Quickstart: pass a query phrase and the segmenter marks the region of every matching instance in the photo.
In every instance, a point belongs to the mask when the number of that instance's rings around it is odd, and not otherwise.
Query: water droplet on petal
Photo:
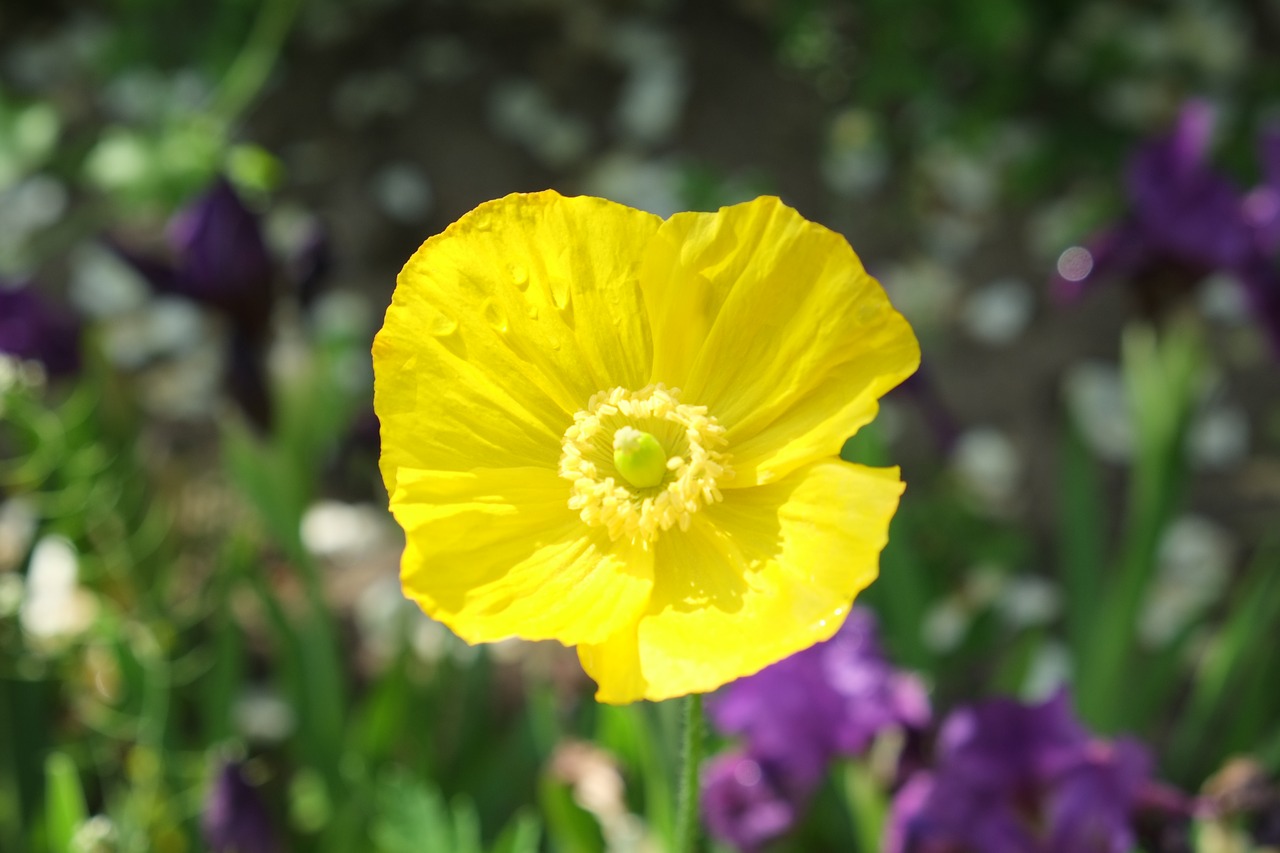
[[[515,286],[521,290],[527,289],[529,282],[529,273],[522,265],[512,265],[510,270],[512,279]]]
[[[500,332],[505,333],[508,328],[507,318],[501,307],[495,302],[491,300],[485,302],[483,312],[485,319],[491,327]]]
[[[441,313],[438,313],[432,318],[429,330],[431,334],[437,337],[445,337],[452,334],[458,329],[458,323],[451,318]]]
[[[557,309],[565,310],[571,307],[571,296],[569,283],[562,279],[554,279],[551,284],[552,299]]]

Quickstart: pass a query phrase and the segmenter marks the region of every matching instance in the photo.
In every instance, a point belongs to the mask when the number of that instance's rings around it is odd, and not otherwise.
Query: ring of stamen
[[[660,383],[633,392],[619,387],[593,395],[584,410],[577,412],[563,439],[558,474],[573,483],[568,504],[588,525],[605,527],[610,538],[651,543],[661,532],[678,525],[681,530],[687,530],[694,515],[702,506],[723,500],[718,484],[733,476],[728,454],[723,451],[725,430],[703,407],[679,403],[679,389],[669,389]],[[666,473],[652,486],[636,487],[615,466],[616,444],[630,446],[637,431],[657,440],[666,456]]]

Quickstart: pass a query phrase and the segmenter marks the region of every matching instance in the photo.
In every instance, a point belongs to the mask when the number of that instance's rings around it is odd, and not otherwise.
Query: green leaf
[[[1059,520],[1060,572],[1066,597],[1065,613],[1068,637],[1072,651],[1078,657],[1085,652],[1091,633],[1104,574],[1107,570],[1104,554],[1105,495],[1101,484],[1097,461],[1093,458],[1074,424],[1068,423],[1061,449]]]
[[[45,824],[50,853],[73,853],[72,842],[77,829],[89,818],[78,770],[73,760],[64,753],[54,752],[47,758],[45,766],[46,783]]]
[[[453,851],[459,849],[455,846],[452,822],[444,802],[438,791],[401,773],[395,773],[386,777],[379,786],[378,811],[373,824],[371,835],[376,853],[417,853],[429,850]]]
[[[1205,356],[1197,333],[1188,326],[1173,326],[1159,338],[1152,328],[1143,326],[1127,329],[1123,342],[1123,363],[1130,408],[1134,419],[1136,457],[1131,475],[1128,509],[1120,555],[1106,589],[1099,592],[1100,606],[1088,648],[1079,666],[1078,699],[1082,716],[1105,734],[1145,723],[1133,718],[1133,707],[1123,686],[1137,665],[1136,626],[1154,574],[1157,548],[1163,531],[1177,508],[1188,469],[1184,441],[1194,406],[1203,387]]]
[[[522,810],[504,829],[492,849],[492,853],[538,853],[541,836],[541,824],[536,814],[531,810]]]
[[[597,820],[575,803],[568,785],[546,776],[539,783],[539,799],[553,848],[560,853],[597,853],[604,848],[604,839]]]

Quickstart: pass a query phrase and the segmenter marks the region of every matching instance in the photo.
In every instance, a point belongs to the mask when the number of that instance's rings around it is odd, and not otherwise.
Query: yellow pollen
[[[679,403],[679,391],[657,383],[636,391],[616,388],[593,395],[585,409],[577,413],[563,440],[558,474],[573,483],[568,504],[588,525],[605,527],[612,539],[652,542],[660,532],[677,526],[687,530],[693,515],[704,505],[722,500],[718,484],[732,477],[728,454],[723,452],[724,429],[703,407]]]

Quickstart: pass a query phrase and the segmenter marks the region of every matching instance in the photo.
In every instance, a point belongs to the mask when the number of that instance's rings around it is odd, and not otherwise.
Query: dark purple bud
[[[798,817],[799,807],[794,794],[788,792],[786,783],[769,763],[743,753],[728,753],[716,757],[705,767],[700,803],[704,822],[713,837],[746,853],[759,850],[791,829]]]
[[[75,373],[80,367],[79,343],[82,323],[71,311],[43,297],[29,284],[12,285],[0,279],[0,352],[17,358],[41,363],[50,376],[59,377]]]
[[[203,837],[213,853],[277,853],[279,848],[270,818],[256,790],[244,777],[240,763],[227,761],[221,768],[206,800],[202,821]]]
[[[272,301],[274,268],[258,218],[242,201],[227,180],[219,178],[211,188],[175,216],[169,225],[169,236],[175,258],[173,288],[175,292],[224,311],[237,325],[257,335],[267,327]]]

